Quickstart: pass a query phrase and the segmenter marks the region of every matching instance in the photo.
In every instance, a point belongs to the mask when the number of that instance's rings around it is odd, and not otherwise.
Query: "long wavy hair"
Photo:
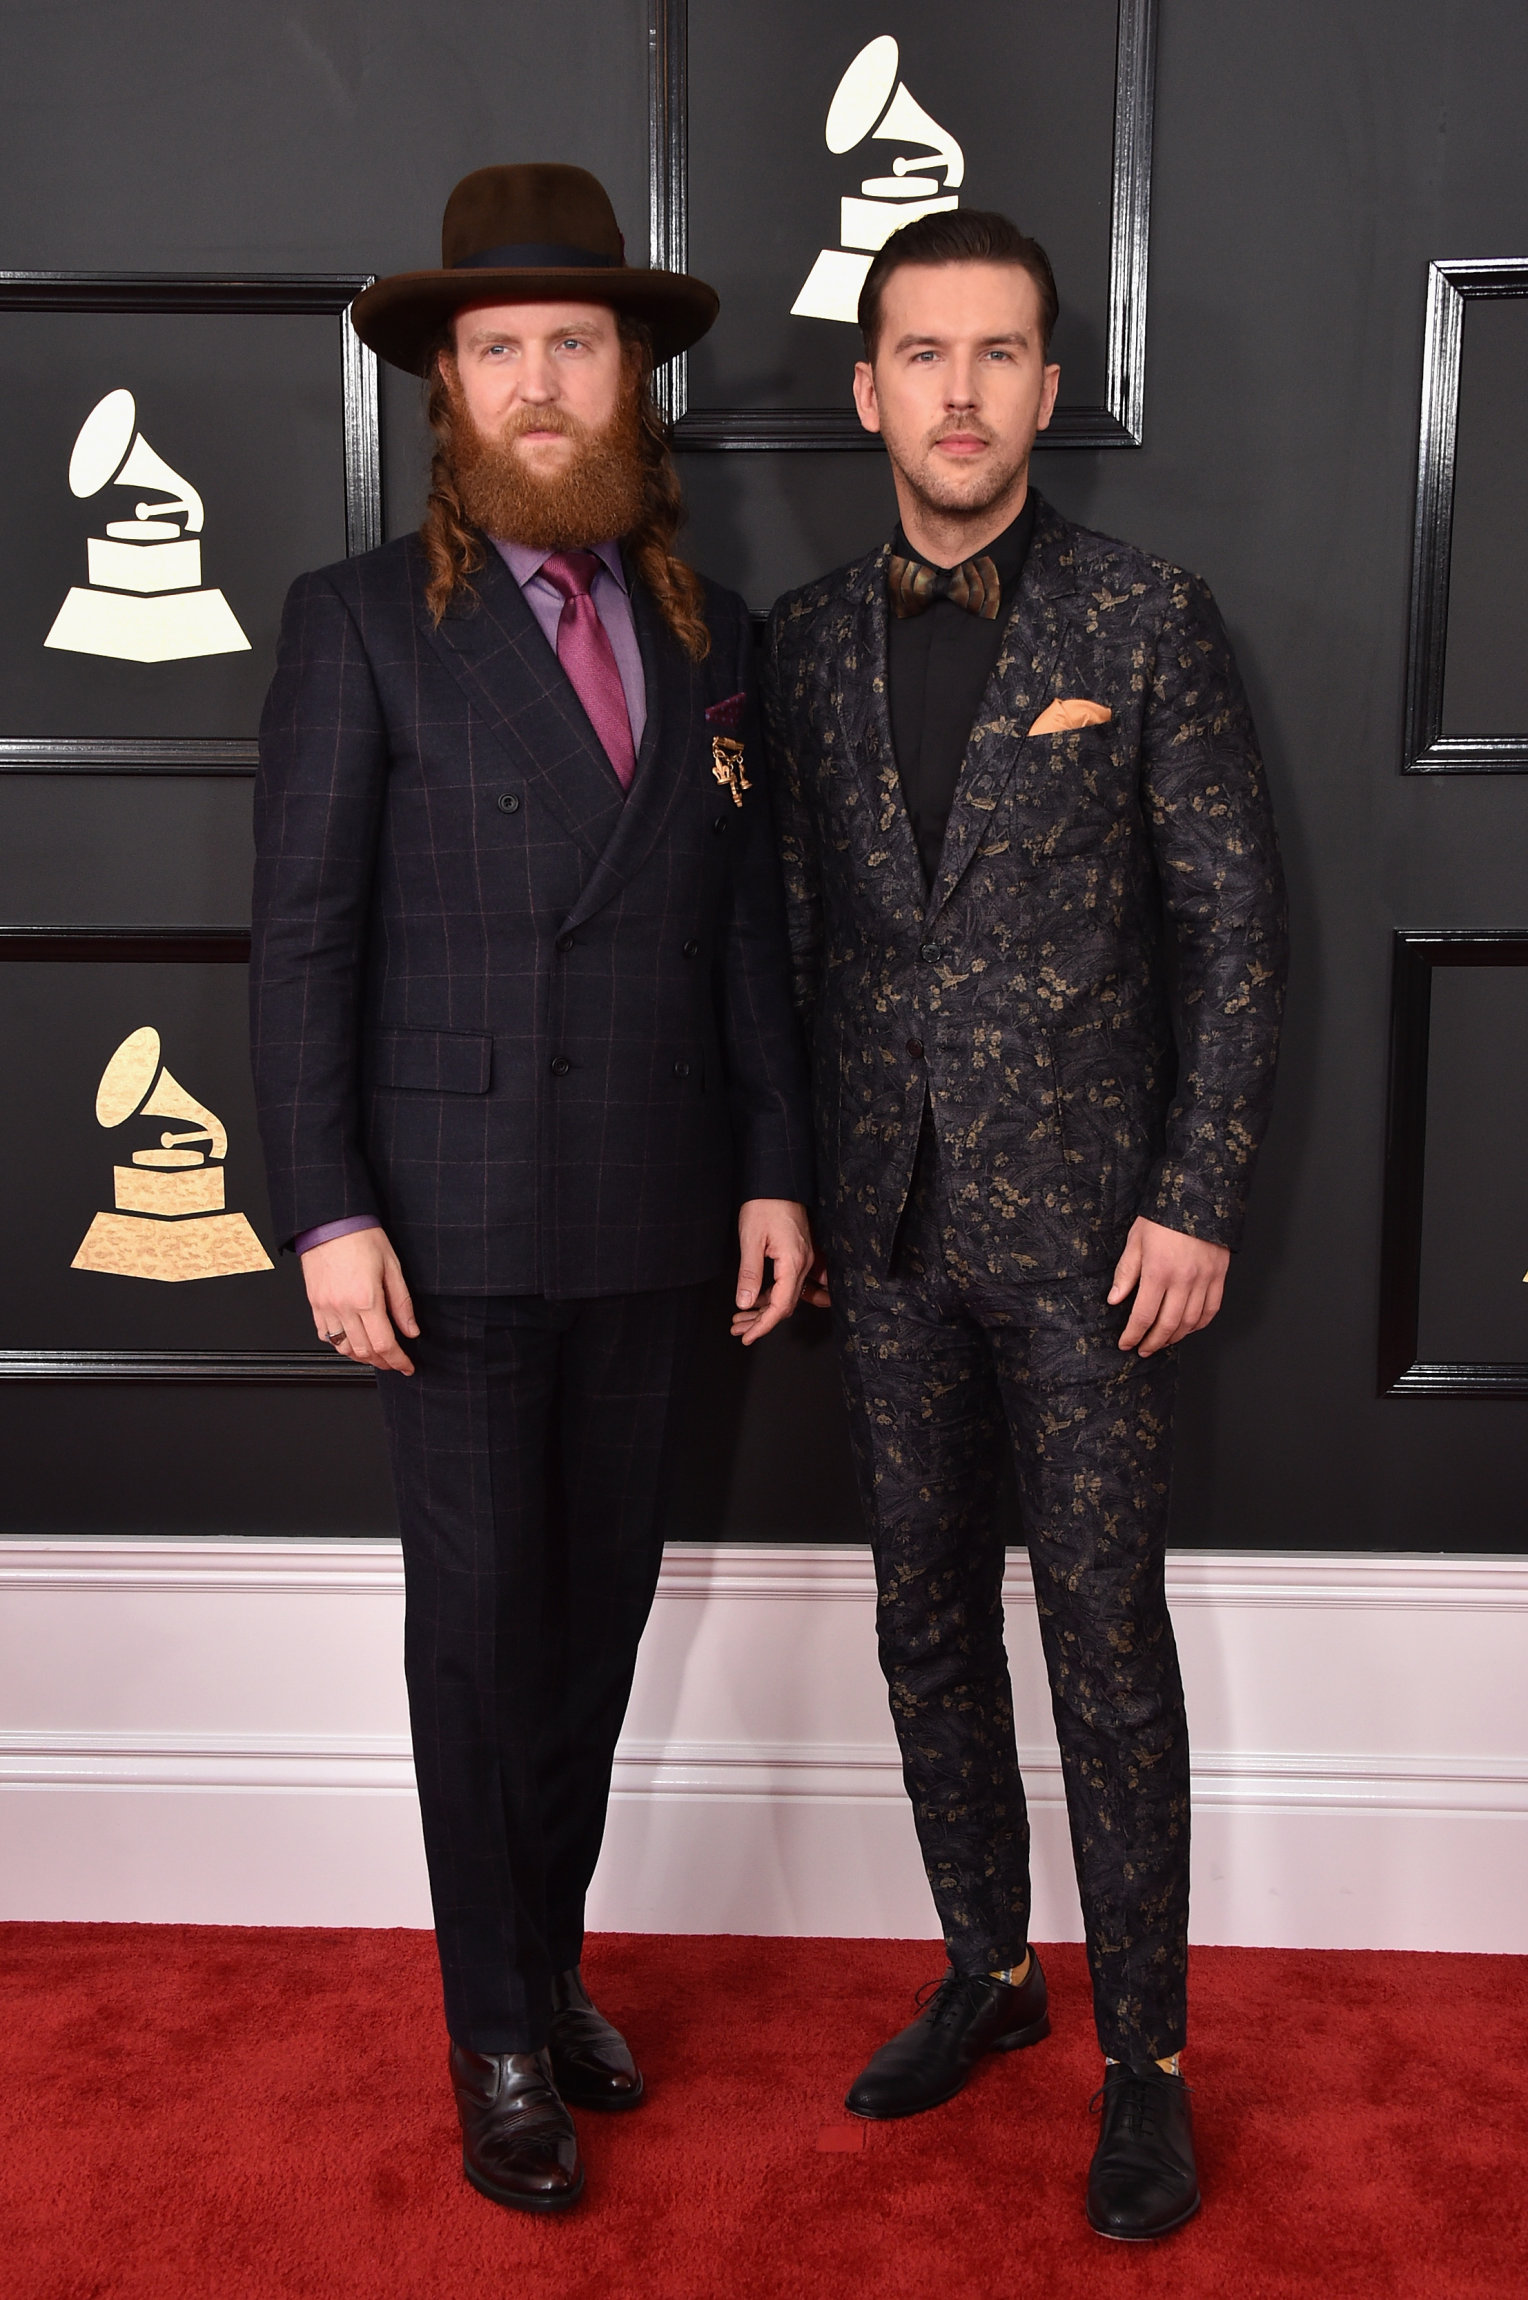
[[[653,351],[647,328],[622,316],[618,330],[635,391],[643,478],[642,507],[635,528],[621,540],[637,574],[653,598],[665,623],[693,662],[707,656],[711,642],[703,611],[703,589],[698,575],[672,549],[684,517],[682,491],[663,421],[652,392]],[[425,601],[437,626],[455,599],[473,589],[471,579],[485,564],[484,538],[464,514],[455,474],[455,406],[437,353],[455,350],[448,330],[433,349],[428,369],[427,415],[435,440],[428,503],[420,531],[429,570]]]

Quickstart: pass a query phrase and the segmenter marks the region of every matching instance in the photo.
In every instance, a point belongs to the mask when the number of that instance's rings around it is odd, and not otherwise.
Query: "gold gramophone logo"
[[[863,180],[858,195],[841,198],[840,247],[821,250],[792,307],[792,314],[855,323],[859,296],[873,257],[895,230],[919,216],[956,208],[964,171],[963,148],[914,99],[899,78],[900,54],[897,39],[885,34],[870,41],[851,61],[841,78],[827,114],[824,137],[830,153],[845,154],[867,140],[913,144],[924,148],[891,161],[891,173]]]
[[[139,500],[133,518],[107,520],[104,533],[87,541],[88,585],[71,587],[43,644],[47,647],[123,660],[161,662],[250,650],[250,644],[220,588],[202,588],[201,537],[205,510],[199,493],[161,458],[138,430],[136,404],[131,391],[117,388],[104,396],[86,418],[75,440],[68,472],[70,490],[79,500],[94,497],[109,485],[144,487],[169,500]]]
[[[225,1211],[225,1168],[228,1140],[223,1122],[192,1097],[163,1065],[159,1032],[146,1025],[125,1038],[106,1065],[96,1094],[95,1115],[102,1128],[115,1129],[134,1117],[190,1121],[184,1131],[162,1131],[157,1145],[133,1150],[130,1163],[114,1166],[114,1211],[96,1213],[71,1265],[74,1269],[169,1282],[271,1270],[273,1266],[243,1213]]]

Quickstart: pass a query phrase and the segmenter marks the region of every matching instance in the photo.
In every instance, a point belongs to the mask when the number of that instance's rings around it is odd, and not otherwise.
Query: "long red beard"
[[[597,432],[559,408],[518,409],[495,436],[485,436],[473,421],[456,377],[447,377],[452,413],[450,464],[464,514],[490,536],[540,549],[580,549],[629,535],[640,521],[646,486],[637,391],[628,388],[609,423]],[[574,440],[578,451],[563,471],[545,477],[530,470],[515,442],[524,431],[556,430]]]

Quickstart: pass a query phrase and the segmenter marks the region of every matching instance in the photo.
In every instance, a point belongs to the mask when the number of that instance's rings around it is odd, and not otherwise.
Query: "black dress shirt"
[[[904,798],[916,837],[927,886],[932,887],[938,869],[949,814],[968,739],[985,688],[1000,651],[1004,629],[1016,599],[1034,525],[1034,495],[1031,489],[1017,518],[986,550],[998,570],[1002,600],[997,617],[986,620],[947,599],[937,600],[919,615],[905,619],[889,615],[888,642],[889,706],[893,741]],[[899,524],[892,543],[897,554],[916,558]]]

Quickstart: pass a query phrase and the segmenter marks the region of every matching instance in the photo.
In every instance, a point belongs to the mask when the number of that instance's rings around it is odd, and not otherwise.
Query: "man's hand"
[[[1114,1274],[1108,1301],[1118,1305],[1134,1289],[1135,1301],[1118,1346],[1147,1357],[1207,1326],[1219,1312],[1230,1255],[1226,1247],[1194,1238],[1139,1216],[1133,1223]]]
[[[807,1306],[827,1310],[831,1305],[825,1253],[819,1250],[815,1255],[803,1284],[800,1301]]]
[[[793,1201],[757,1199],[744,1202],[739,1215],[740,1262],[731,1334],[749,1346],[794,1313],[815,1254],[805,1207]],[[765,1260],[772,1264],[772,1280],[764,1283]]]
[[[315,1246],[300,1256],[308,1297],[318,1335],[340,1354],[374,1368],[412,1374],[414,1367],[395,1336],[394,1323],[405,1336],[418,1336],[419,1329],[397,1257],[380,1227],[350,1233]]]

